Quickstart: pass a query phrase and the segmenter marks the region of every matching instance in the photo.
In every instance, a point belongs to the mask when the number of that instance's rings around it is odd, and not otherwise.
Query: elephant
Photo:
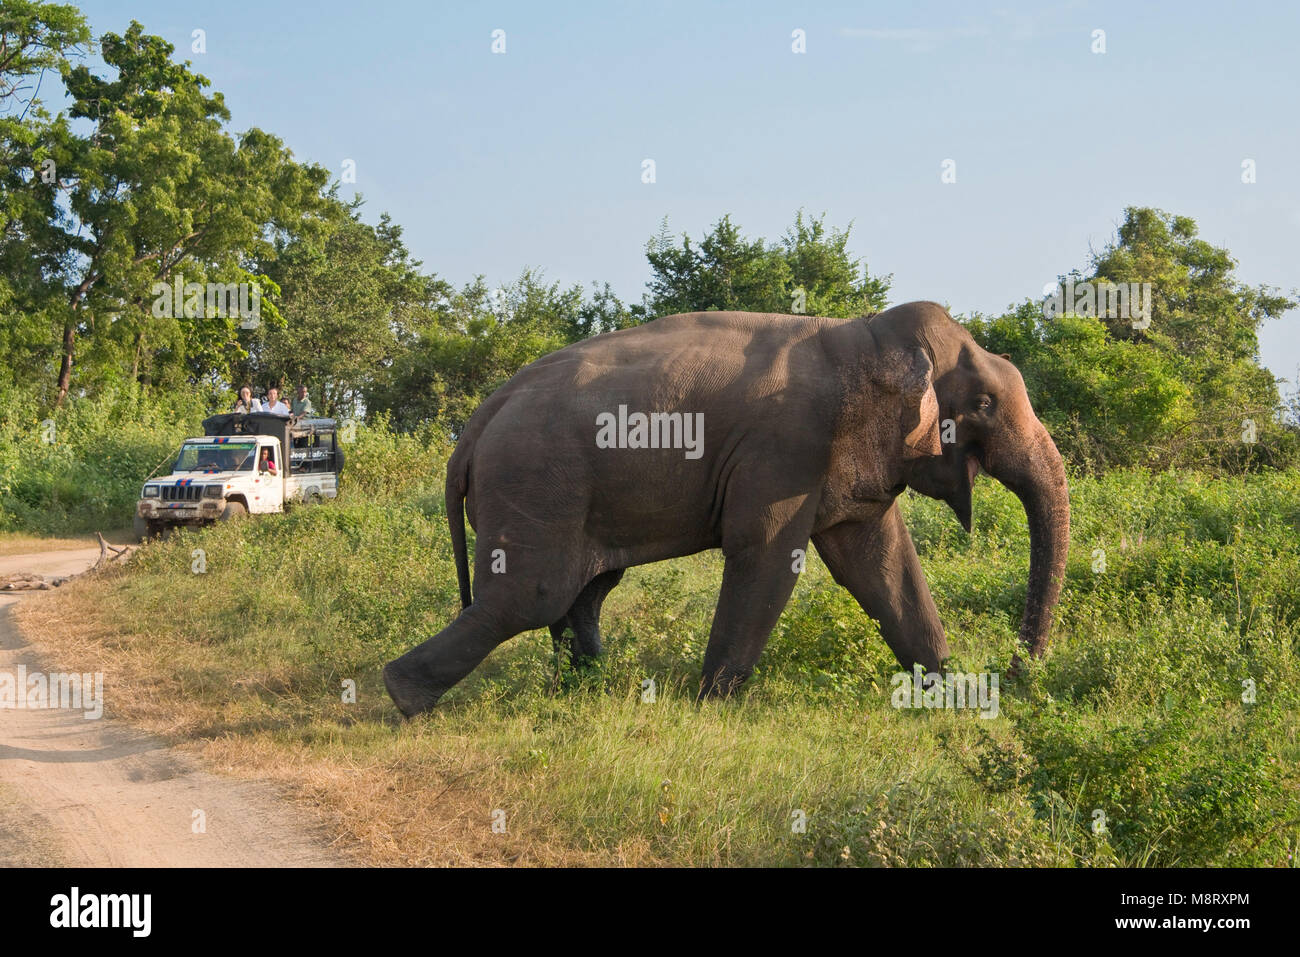
[[[938,671],[949,654],[945,632],[896,499],[906,488],[946,502],[969,533],[972,484],[981,469],[1017,494],[1025,510],[1030,534],[1030,566],[1019,640],[1033,657],[1043,655],[1064,575],[1069,533],[1069,496],[1063,461],[1047,430],[1034,413],[1021,375],[1008,357],[989,353],[937,302],[911,302],[853,319],[716,311],[673,315],[571,344],[526,366],[481,404],[467,422],[448,463],[445,498],[463,610],[447,627],[384,666],[388,694],[407,718],[428,710],[500,644],[523,631],[549,626],[558,647],[569,627],[575,656],[598,655],[600,605],[626,568],[719,548],[724,558],[722,583],[703,662],[699,698],[727,696],[750,676],[796,582],[810,540],[837,583],[874,619],[901,667]],[[465,518],[477,533],[471,591]]]

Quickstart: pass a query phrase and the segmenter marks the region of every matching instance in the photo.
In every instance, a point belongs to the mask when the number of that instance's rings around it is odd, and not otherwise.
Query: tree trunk
[[[140,358],[143,341],[143,331],[136,333],[134,354],[131,375],[132,381],[138,381]]]
[[[70,314],[65,321],[62,346],[63,352],[58,380],[58,396],[55,407],[60,409],[69,391],[75,353],[76,322],[78,306],[84,296],[98,277],[93,271],[87,274],[70,298]]]
[[[61,408],[69,390],[74,357],[75,345],[75,314],[65,321],[62,344],[62,356],[60,370],[57,383],[58,389],[58,397],[55,404],[56,408]]]

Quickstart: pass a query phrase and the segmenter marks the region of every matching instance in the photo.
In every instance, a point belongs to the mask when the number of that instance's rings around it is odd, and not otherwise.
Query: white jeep
[[[316,503],[336,497],[344,458],[333,419],[307,418],[294,421],[285,416],[262,413],[235,413],[210,417],[202,423],[207,434],[184,442],[168,476],[148,479],[142,489],[134,520],[134,530],[140,541],[179,525],[198,525],[255,514],[283,512],[288,502]]]

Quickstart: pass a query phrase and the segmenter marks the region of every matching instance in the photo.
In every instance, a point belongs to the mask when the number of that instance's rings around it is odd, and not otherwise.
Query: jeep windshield
[[[251,471],[254,465],[256,448],[256,442],[185,442],[173,468],[173,473],[188,472],[215,473],[229,471]]]

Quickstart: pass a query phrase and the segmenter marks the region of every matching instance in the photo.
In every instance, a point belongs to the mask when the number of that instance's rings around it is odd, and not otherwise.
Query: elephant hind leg
[[[623,577],[624,569],[615,569],[598,574],[584,589],[570,610],[568,618],[574,634],[572,648],[575,659],[593,658],[600,655],[603,650],[599,629],[599,619],[604,600]]]
[[[603,650],[599,629],[599,618],[604,600],[621,579],[625,569],[614,569],[599,574],[586,585],[564,617],[549,625],[556,653],[560,654],[567,643],[570,650],[572,661],[576,664],[599,656]],[[566,640],[564,636],[566,628],[572,632],[572,638]]]
[[[385,686],[391,698],[406,718],[433,708],[444,693],[461,680],[497,646],[517,633],[513,626],[490,614],[481,603],[475,603],[461,611],[457,618],[435,635],[385,665],[383,675]]]
[[[386,665],[382,673],[386,688],[401,712],[408,717],[431,709],[446,692],[464,678],[498,646],[516,635],[554,620],[558,610],[570,602],[578,587],[561,589],[558,583],[550,582],[547,587],[535,586],[528,593],[533,602],[523,601],[502,584],[479,591],[473,604],[461,611],[455,620],[435,635]]]

